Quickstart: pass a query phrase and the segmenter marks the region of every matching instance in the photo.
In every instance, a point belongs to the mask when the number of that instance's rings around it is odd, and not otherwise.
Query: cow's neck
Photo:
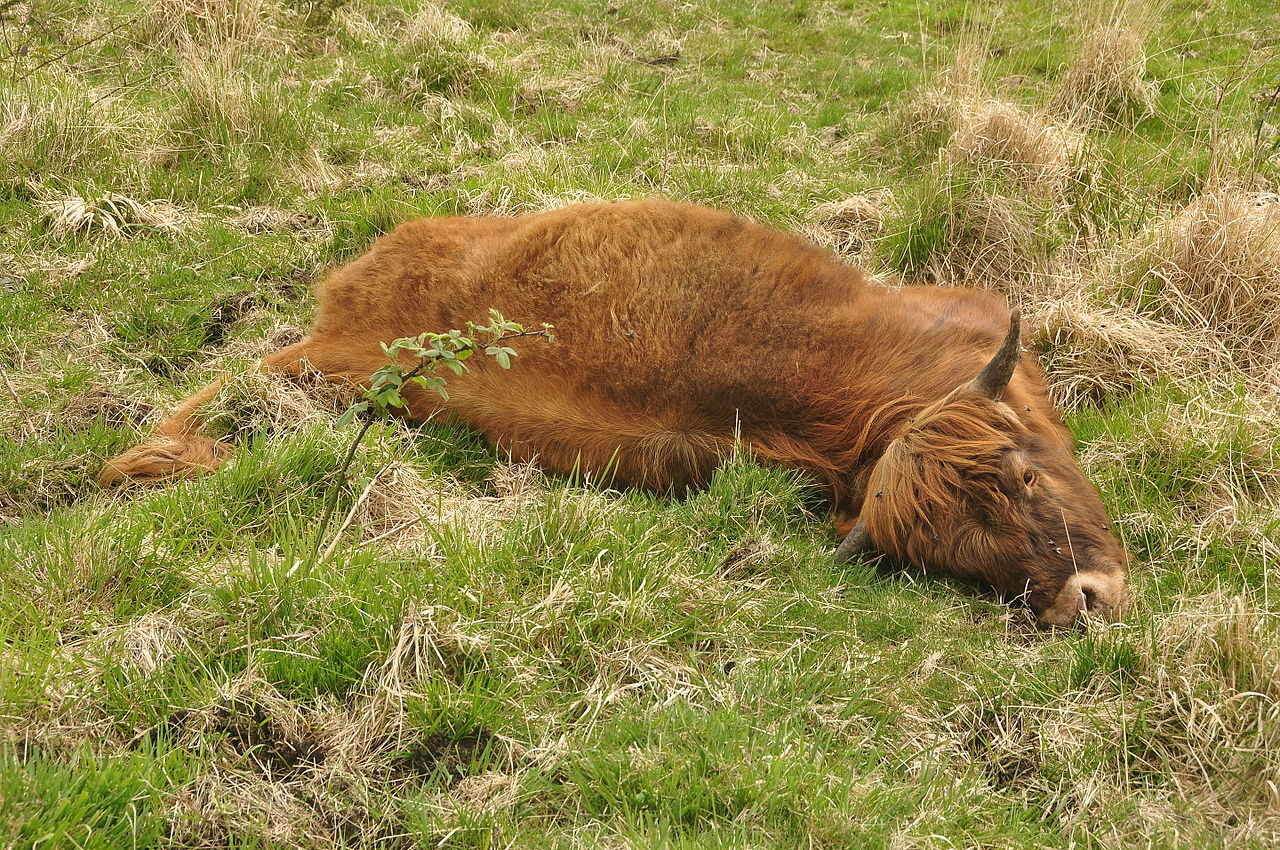
[[[857,511],[864,497],[867,478],[889,444],[909,426],[920,411],[975,377],[997,349],[1007,328],[1007,314],[998,300],[989,294],[960,289],[931,287],[888,289],[868,287],[839,321],[829,344],[837,349],[821,353],[828,361],[845,363],[838,376],[836,397],[829,400],[817,443],[832,469],[818,473],[831,488],[838,509]],[[1020,403],[1023,390],[1018,386],[1009,388]]]

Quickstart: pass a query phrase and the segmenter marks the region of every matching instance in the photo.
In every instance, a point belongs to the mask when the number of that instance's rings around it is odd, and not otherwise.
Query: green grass
[[[223,396],[211,429],[234,440],[238,459],[216,475],[157,488],[104,492],[93,480],[103,460],[137,441],[149,415],[268,350],[268,336],[305,329],[315,312],[309,286],[411,216],[525,212],[581,198],[666,196],[720,206],[821,240],[881,273],[998,289],[1028,312],[1077,297],[1142,319],[1183,320],[1145,265],[1116,287],[1116,271],[1148,244],[1143,235],[1204,191],[1280,189],[1280,17],[1267,1],[1177,2],[1120,11],[1143,34],[1156,109],[1078,127],[1080,144],[1058,182],[1030,185],[1024,171],[953,151],[961,95],[951,90],[945,116],[926,114],[957,54],[978,48],[976,101],[1006,99],[1043,123],[1096,5],[832,2],[649,2],[460,0],[432,10],[397,0],[211,0],[206,4],[49,0],[0,8],[0,845],[16,847],[1273,847],[1280,838],[1279,603],[1270,584],[1280,550],[1280,430],[1256,349],[1245,362],[1118,358],[1066,418],[1132,556],[1136,609],[1125,624],[1049,634],[977,587],[864,565],[833,566],[829,523],[808,482],[734,456],[705,490],[675,499],[542,476],[504,461],[476,433],[444,424],[376,428],[340,486],[333,481],[354,431],[300,391],[250,381]],[[97,200],[124,195],[176,225],[68,231],[54,212],[64,196]],[[814,213],[819,204],[889,189],[883,217],[848,240]],[[325,500],[339,486],[333,554],[308,566]],[[1073,369],[1049,335],[1037,341],[1051,369]]]

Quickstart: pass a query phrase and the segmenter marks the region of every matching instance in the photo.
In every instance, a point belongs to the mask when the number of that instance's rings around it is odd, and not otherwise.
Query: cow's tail
[[[107,461],[97,479],[102,486],[109,486],[130,481],[142,481],[175,478],[193,478],[217,470],[233,455],[231,444],[198,434],[202,424],[199,414],[202,408],[216,398],[232,373],[225,373],[210,384],[182,401],[172,414],[157,424],[151,439]],[[302,355],[304,342],[271,354],[254,368],[281,371],[295,370]]]

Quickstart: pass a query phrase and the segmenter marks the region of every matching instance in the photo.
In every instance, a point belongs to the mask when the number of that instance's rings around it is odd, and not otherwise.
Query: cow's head
[[[927,570],[988,583],[1007,598],[1023,598],[1045,625],[1067,626],[1083,613],[1111,619],[1122,615],[1127,595],[1125,582],[1126,556],[1115,536],[1098,493],[1073,460],[1069,445],[1056,435],[1033,432],[1001,398],[1020,358],[1019,316],[1015,310],[1006,342],[974,380],[921,411],[903,434],[894,439],[872,471],[859,520],[837,551],[837,560],[845,561],[862,552],[879,551]]]

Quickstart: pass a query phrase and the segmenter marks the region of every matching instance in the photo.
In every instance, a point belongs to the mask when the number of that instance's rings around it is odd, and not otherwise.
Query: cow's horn
[[[835,554],[835,564],[842,564],[850,561],[862,555],[872,552],[874,547],[864,525],[858,522],[848,533],[838,548]]]
[[[1001,398],[1011,378],[1020,359],[1021,340],[1020,333],[1020,313],[1018,309],[1012,309],[1010,315],[1010,326],[1006,337],[1001,347],[970,385],[973,391],[997,400]]]

